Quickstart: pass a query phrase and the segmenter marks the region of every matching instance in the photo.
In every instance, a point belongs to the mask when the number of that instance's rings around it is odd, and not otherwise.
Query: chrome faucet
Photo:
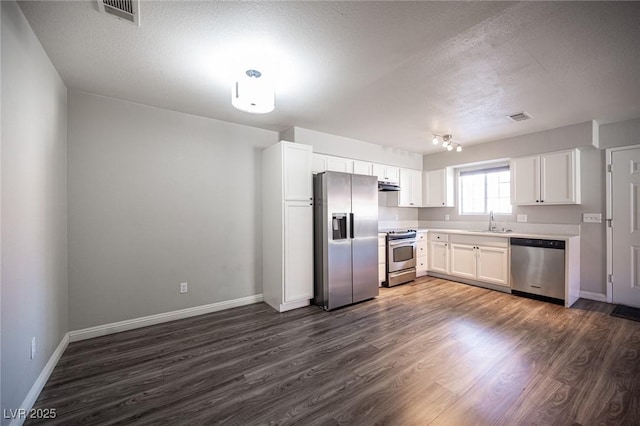
[[[493,211],[490,211],[489,216],[489,226],[488,230],[491,232],[495,231],[496,229],[496,227],[494,215]]]

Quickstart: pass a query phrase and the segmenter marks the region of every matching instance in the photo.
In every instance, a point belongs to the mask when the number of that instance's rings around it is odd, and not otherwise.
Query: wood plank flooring
[[[327,313],[313,306],[281,314],[262,303],[70,344],[33,408],[56,408],[57,419],[44,421],[30,420],[25,424],[94,425],[129,424],[152,425],[224,424],[229,425],[289,424],[309,425],[364,424],[417,425],[505,425],[526,424],[555,425],[640,425],[640,323],[608,316],[613,305],[581,300],[571,309],[427,276],[409,284],[383,290],[377,299]]]

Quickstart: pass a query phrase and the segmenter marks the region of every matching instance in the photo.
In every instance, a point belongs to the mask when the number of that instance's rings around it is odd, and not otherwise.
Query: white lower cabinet
[[[418,231],[416,238],[417,239],[416,254],[416,277],[424,276],[427,274],[428,266],[428,246],[427,231]]]
[[[509,279],[509,253],[508,248],[488,247],[479,246],[478,249],[477,280],[505,286],[510,286]]]
[[[449,274],[449,238],[448,234],[438,233],[429,233],[428,264],[428,270],[434,272],[445,274]]]
[[[313,257],[308,254],[313,252],[313,212],[311,202],[285,202],[285,211],[284,215],[285,223],[284,232],[285,236],[284,247],[285,256],[284,263],[284,277],[283,290],[285,303],[309,300],[313,298],[313,286],[309,284],[313,282]]]
[[[476,272],[476,246],[452,243],[451,246],[451,263],[450,274],[458,277],[470,279],[475,279],[477,275]]]
[[[383,283],[386,279],[386,243],[385,234],[379,234],[378,241],[378,266],[379,284]]]
[[[471,236],[454,236],[450,245],[451,256],[450,271],[450,275],[462,278],[484,282],[509,287],[509,256],[508,243],[507,239],[487,237],[475,238]],[[474,240],[478,242],[473,243]]]

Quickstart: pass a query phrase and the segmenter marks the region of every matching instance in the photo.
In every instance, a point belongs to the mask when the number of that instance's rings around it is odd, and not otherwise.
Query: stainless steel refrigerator
[[[379,294],[378,281],[378,177],[327,171],[314,176],[314,303],[328,310],[373,298]]]

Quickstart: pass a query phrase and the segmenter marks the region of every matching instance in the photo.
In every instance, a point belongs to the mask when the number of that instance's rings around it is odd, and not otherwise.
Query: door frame
[[[626,146],[606,149],[606,162],[605,166],[606,182],[606,199],[605,203],[606,211],[606,216],[605,220],[606,224],[606,282],[606,298],[608,303],[612,303],[612,299],[613,283],[612,279],[613,271],[613,248],[612,231],[613,211],[612,188],[612,173],[611,169],[612,161],[612,156],[614,152],[636,149],[640,149],[640,144]]]

